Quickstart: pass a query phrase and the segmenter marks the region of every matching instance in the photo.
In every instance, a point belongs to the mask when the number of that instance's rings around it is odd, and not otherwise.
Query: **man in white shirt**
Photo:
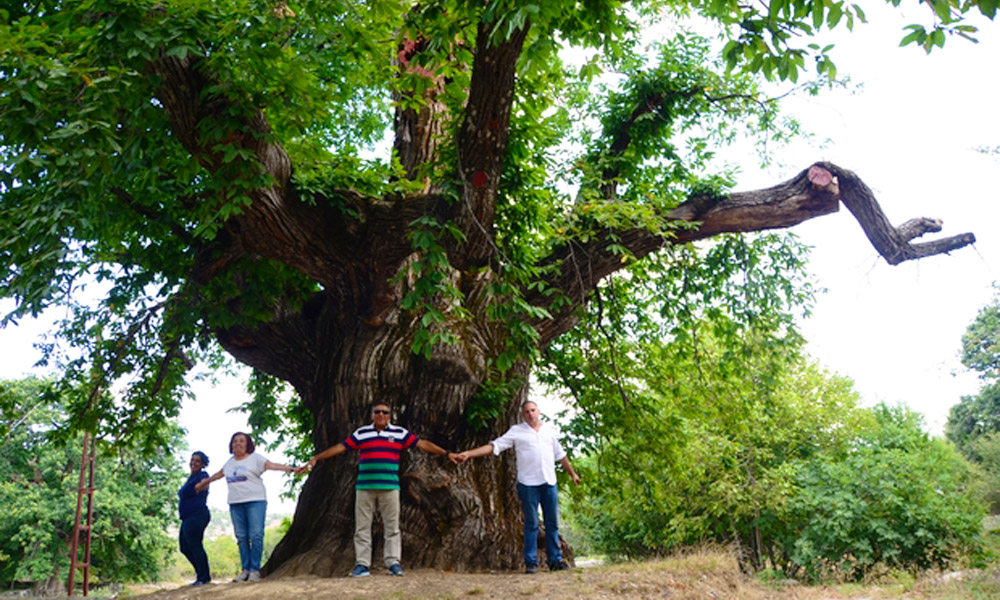
[[[538,563],[537,551],[539,522],[538,508],[541,504],[546,533],[545,539],[548,568],[552,571],[568,569],[567,563],[562,560],[558,532],[558,499],[554,463],[559,462],[570,476],[575,484],[579,484],[580,478],[575,472],[552,427],[542,422],[536,402],[526,400],[521,409],[523,422],[513,426],[503,435],[490,443],[458,454],[457,462],[489,454],[499,455],[503,451],[513,447],[516,454],[517,488],[524,515],[524,557],[527,574],[537,573]]]

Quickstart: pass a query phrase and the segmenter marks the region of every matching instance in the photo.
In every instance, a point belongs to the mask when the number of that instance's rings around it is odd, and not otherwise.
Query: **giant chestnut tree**
[[[18,302],[7,323],[57,304],[71,307],[59,331],[72,350],[60,359],[68,378],[90,384],[73,406],[75,426],[155,441],[150,425],[176,414],[190,365],[225,354],[253,368],[254,422],[274,428],[282,418],[306,428],[316,449],[336,443],[367,418],[371,401],[391,402],[402,425],[451,449],[478,445],[506,428],[526,394],[532,359],[574,323],[575,314],[601,280],[664,248],[726,233],[785,228],[847,206],[884,259],[893,264],[958,248],[974,241],[971,234],[913,244],[941,223],[921,217],[893,227],[856,174],[836,164],[804,162],[801,174],[764,190],[736,192],[712,158],[715,149],[747,133],[779,138],[787,133],[759,81],[829,81],[837,76],[832,56],[808,37],[819,29],[860,25],[861,8],[841,1],[559,0],[25,0],[0,3],[0,294]],[[520,527],[510,460],[453,466],[417,453],[403,466],[406,562],[414,566],[462,569],[511,568],[519,562]],[[342,460],[324,462],[303,485],[293,525],[266,567],[269,572],[331,574],[350,565],[354,464]],[[995,16],[996,0],[922,0],[931,23],[907,32],[905,40],[932,49],[951,33],[970,36],[969,11]],[[295,401],[278,414],[273,401],[278,381],[294,389]],[[718,44],[693,33],[713,27],[722,38]]]

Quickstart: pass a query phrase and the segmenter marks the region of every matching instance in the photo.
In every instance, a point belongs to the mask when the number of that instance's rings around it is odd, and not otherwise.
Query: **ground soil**
[[[820,600],[898,598],[929,599],[966,598],[970,577],[976,577],[1000,590],[1000,575],[987,573],[967,574],[929,574],[917,579],[871,583],[867,585],[808,586],[792,581],[765,582],[741,577],[734,561],[723,553],[702,553],[652,562],[586,566],[555,573],[543,571],[533,575],[518,573],[457,573],[429,570],[408,570],[404,577],[393,577],[383,570],[375,570],[372,576],[361,578],[270,578],[254,583],[214,583],[206,586],[157,589],[131,587],[128,592],[145,600],[262,600],[363,599],[374,598],[396,600],[520,599],[583,600],[622,599],[661,599]]]

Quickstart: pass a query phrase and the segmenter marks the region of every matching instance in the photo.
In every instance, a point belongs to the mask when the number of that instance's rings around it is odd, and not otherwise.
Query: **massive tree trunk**
[[[345,318],[334,304],[318,300],[308,313],[290,316],[274,328],[221,332],[220,339],[235,356],[292,382],[314,419],[314,443],[318,451],[344,440],[356,427],[369,423],[371,404],[384,401],[394,408],[394,422],[445,448],[458,451],[487,443],[512,423],[528,387],[510,401],[506,414],[487,428],[474,432],[466,422],[465,411],[486,374],[487,357],[495,356],[502,341],[496,325],[483,320],[451,325],[462,330],[460,343],[436,346],[429,357],[413,355],[411,345],[420,325],[410,314],[394,307],[385,312],[376,327],[359,318]],[[513,457],[485,458],[459,466],[414,448],[404,454],[401,466],[403,558],[407,565],[460,570],[516,568],[520,563],[521,536]],[[353,535],[356,454],[350,453],[317,464],[300,495],[291,531],[273,553],[266,570],[287,574],[313,573],[327,576],[344,574],[354,562]],[[299,347],[292,362],[272,360],[264,348]],[[481,280],[465,290],[470,298],[484,298]],[[380,564],[382,543],[377,530],[372,564]],[[289,339],[291,330],[302,334],[298,341]],[[281,331],[281,344],[272,336]],[[528,372],[520,367],[521,382]]]
[[[199,254],[191,281],[202,283],[226,275],[238,289],[254,272],[239,267],[262,258],[280,263],[322,288],[304,303],[285,298],[282,290],[272,290],[269,321],[219,330],[217,339],[236,359],[293,385],[314,420],[313,441],[317,452],[344,439],[353,429],[369,422],[372,402],[392,404],[395,422],[452,451],[483,445],[511,425],[526,394],[529,366],[521,361],[504,376],[513,391],[483,429],[472,429],[466,418],[484,384],[498,376],[493,362],[507,349],[512,333],[489,308],[505,301],[493,295],[500,279],[493,223],[514,95],[515,67],[529,24],[502,40],[490,40],[492,24],[482,24],[479,31],[465,110],[458,132],[454,172],[457,202],[440,195],[433,181],[427,181],[422,193],[404,197],[367,197],[350,190],[336,190],[302,203],[291,179],[292,164],[260,111],[212,94],[213,81],[198,57],[163,57],[150,67],[163,83],[159,98],[180,141],[208,170],[219,170],[224,160],[198,128],[217,114],[244,115],[229,140],[254,158],[245,166],[269,174],[272,184],[249,192],[250,201]],[[856,215],[877,250],[892,264],[961,247],[975,241],[970,233],[923,245],[909,243],[918,235],[940,229],[940,223],[926,218],[891,227],[868,189],[854,173],[828,163],[816,163],[788,181],[767,189],[715,198],[693,198],[662,217],[686,225],[666,235],[641,228],[593,233],[584,241],[568,241],[539,264],[540,282],[515,292],[530,305],[548,308],[548,314],[528,318],[541,349],[573,325],[575,312],[601,279],[622,268],[620,247],[639,258],[666,246],[724,233],[783,228],[837,210],[841,201]],[[517,568],[521,563],[521,516],[515,490],[514,457],[484,458],[456,467],[439,458],[411,449],[402,460],[403,558],[407,565],[460,570]],[[347,455],[322,462],[306,480],[291,529],[265,567],[269,573],[341,575],[353,564],[353,514],[356,456]],[[420,322],[426,311],[403,306],[421,276],[413,267],[426,257],[410,240],[419,217],[456,227],[461,236],[438,235],[437,242],[448,264],[433,266],[456,293],[422,296],[445,320]],[[442,120],[450,117],[435,99],[439,86],[429,86],[427,110],[397,115],[395,147],[410,178],[421,178],[420,165],[434,159]],[[412,353],[416,341],[427,332],[453,335],[452,343],[421,343],[422,354]],[[607,201],[614,201],[616,172],[609,168],[600,192]],[[629,142],[627,136],[609,142],[609,156],[620,152]],[[406,66],[416,45],[404,45],[399,64]],[[239,313],[244,300],[236,295],[228,307]],[[651,97],[645,105],[650,111],[663,97]],[[378,564],[381,546],[377,536],[374,563]]]

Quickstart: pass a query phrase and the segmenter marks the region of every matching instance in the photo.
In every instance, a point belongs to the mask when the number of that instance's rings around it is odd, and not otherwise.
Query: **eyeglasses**
[[[373,414],[382,414],[386,415],[390,414],[390,410],[385,410],[377,409],[372,411]]]

